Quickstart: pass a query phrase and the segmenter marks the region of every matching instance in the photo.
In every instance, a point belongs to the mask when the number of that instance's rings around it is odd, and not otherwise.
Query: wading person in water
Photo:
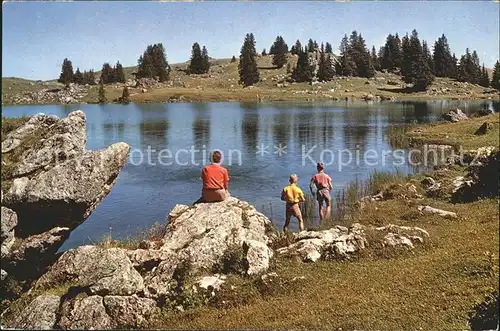
[[[298,221],[300,231],[304,231],[304,224],[302,216],[299,205],[299,203],[305,201],[304,195],[301,189],[297,186],[298,178],[296,174],[292,174],[289,179],[290,185],[283,188],[281,195],[281,200],[286,201],[286,217],[284,226],[282,231],[288,231],[288,227],[292,216],[296,217]]]
[[[310,192],[314,197],[313,186],[314,184],[316,187],[316,197],[318,204],[319,210],[319,214],[320,222],[325,219],[330,218],[331,212],[331,197],[330,193],[332,189],[332,182],[330,177],[324,171],[324,167],[323,163],[317,163],[317,169],[318,173],[314,175],[311,179],[310,184]],[[323,205],[324,202],[326,205],[326,213]]]
[[[203,182],[202,195],[200,199],[194,203],[205,202],[215,202],[222,201],[229,197],[228,184],[229,178],[228,173],[226,169],[220,165],[221,157],[222,157],[221,152],[215,150],[212,154],[212,163],[203,167],[202,170],[202,178]]]

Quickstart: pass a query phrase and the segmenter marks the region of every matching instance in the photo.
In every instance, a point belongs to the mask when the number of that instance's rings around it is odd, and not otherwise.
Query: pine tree
[[[83,75],[80,71],[78,67],[74,75],[74,83],[81,85],[84,84],[84,79]]]
[[[116,64],[114,71],[114,82],[123,83],[125,83],[125,76],[123,68],[123,67],[118,60],[118,62]]]
[[[102,78],[99,85],[98,96],[98,102],[101,104],[107,103],[107,99],[105,93],[104,84],[102,80]]]
[[[74,76],[73,69],[71,61],[66,58],[63,61],[62,68],[60,76],[58,80],[58,82],[68,85],[73,82],[74,82]]]
[[[196,41],[192,46],[191,58],[190,63],[188,67],[188,73],[191,74],[201,74],[203,71],[203,60],[200,46]]]
[[[210,65],[208,52],[205,46],[203,46],[201,56],[202,54],[202,65],[203,73],[208,73],[210,68]]]
[[[233,56],[230,62],[232,63],[236,62],[236,58],[233,54]]]
[[[479,58],[475,49],[471,55],[470,51],[467,47],[465,54],[461,57],[458,68],[458,80],[464,82],[468,82],[474,84],[478,84],[480,80],[481,76],[481,68],[479,64]]]
[[[301,51],[302,53],[302,44],[301,46],[300,40],[297,40],[294,46],[292,46],[291,50],[291,54],[295,54],[296,55],[300,54]]]
[[[109,63],[104,63],[102,67],[101,72],[100,81],[102,81],[102,84],[106,84],[113,83],[114,79],[114,70],[110,65]]]
[[[428,59],[426,59],[422,45],[419,40],[417,31],[413,30],[407,45],[403,47],[404,55],[404,66],[403,80],[407,83],[412,83],[416,90],[425,90],[432,82],[434,78],[430,69]]]
[[[265,48],[264,48],[261,54],[263,56],[267,56],[267,53]]]
[[[165,50],[162,44],[160,42],[159,44],[149,45],[144,53],[139,57],[138,64],[137,78],[154,78],[158,77],[159,81],[163,82],[169,79],[169,75],[171,70],[166,59]]]
[[[319,51],[319,46],[317,42],[315,41],[317,40],[314,40],[313,45],[313,51],[315,52]]]
[[[339,48],[340,52],[340,59],[337,63],[336,70],[337,74],[345,76],[352,76],[354,73],[353,63],[350,57],[350,49],[349,40],[347,36],[348,35],[345,35],[342,40]]]
[[[496,88],[494,89],[500,90],[500,61],[497,60],[495,64],[492,76],[491,85],[491,87]]]
[[[490,82],[488,73],[485,68],[484,64],[483,64],[481,72],[481,77],[479,81],[479,85],[483,86],[484,87],[488,87],[490,86]]]
[[[123,89],[121,100],[122,103],[126,104],[130,103],[130,95],[129,90],[127,86],[126,85]]]
[[[426,41],[423,41],[422,44],[422,51],[424,58],[427,63],[428,66],[432,73],[434,73],[434,62],[431,54]]]
[[[471,66],[471,70],[473,77],[473,82],[471,83],[478,84],[479,84],[481,77],[481,70],[480,61],[477,53],[476,50],[474,50],[471,56],[472,63]]]
[[[93,69],[92,68],[89,72],[89,79],[88,84],[91,85],[96,85],[96,80],[95,73]]]
[[[325,49],[325,53],[332,54],[333,52],[332,45],[328,42],[326,42]]]
[[[358,31],[353,31],[349,39],[348,48],[348,52],[351,65],[354,75],[357,76],[369,78],[374,76],[374,69],[372,64],[371,59],[370,53],[366,47],[365,42],[361,35],[356,32]]]
[[[451,54],[450,50],[446,36],[444,34],[435,42],[434,47],[433,54],[434,72],[437,77],[449,77],[453,78],[455,75],[454,70],[454,66],[456,66],[456,58],[455,61],[455,65],[453,62],[453,58]]]
[[[381,69],[380,63],[377,54],[375,47],[376,46],[372,46],[371,55],[371,62],[374,69],[375,70],[380,71]]]
[[[391,72],[401,68],[403,54],[402,56],[401,41],[397,33],[396,35],[389,34],[384,45],[380,54],[380,65],[382,69],[385,69]]]
[[[273,65],[277,66],[277,68],[281,68],[286,64],[287,60],[288,47],[284,40],[281,36],[277,36],[277,37],[272,47],[273,52],[269,54],[273,54],[273,58],[272,61]]]
[[[410,39],[407,33],[402,39],[402,57],[401,70],[401,74],[404,78],[404,76],[409,76],[412,68],[412,61],[413,63],[412,52],[410,46]]]
[[[313,80],[314,74],[314,68],[310,62],[308,53],[304,49],[299,55],[296,66],[292,74],[292,79],[298,82],[309,82]]]
[[[333,69],[333,66],[330,54],[326,53],[323,44],[321,46],[320,56],[319,59],[317,76],[319,81],[324,81],[322,82],[331,81],[333,78],[335,73]]]
[[[455,54],[456,53],[453,53],[451,61],[449,77],[452,78],[457,79],[458,75],[458,60]]]
[[[246,87],[256,84],[259,81],[260,77],[258,70],[256,59],[255,41],[253,33],[247,34],[241,49],[240,60],[238,65],[239,69],[240,83]]]
[[[310,40],[309,38],[307,48],[308,48],[308,52],[314,52],[315,47],[314,46],[314,42],[311,38]]]

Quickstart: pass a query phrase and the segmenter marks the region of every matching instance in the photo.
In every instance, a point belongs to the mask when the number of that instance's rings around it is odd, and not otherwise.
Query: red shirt
[[[202,173],[203,185],[203,189],[228,189],[228,183],[229,179],[227,170],[218,163],[213,163],[202,168]]]

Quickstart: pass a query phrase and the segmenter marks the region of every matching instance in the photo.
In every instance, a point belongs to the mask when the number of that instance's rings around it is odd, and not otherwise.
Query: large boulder
[[[54,116],[48,116],[41,114],[33,117],[24,125],[8,134],[6,138],[2,143],[2,154],[7,153],[11,160],[11,164],[10,176],[15,177],[27,176],[45,168],[51,166],[80,155],[84,152],[86,143],[86,121],[84,111],[74,111],[65,118],[60,119]]]
[[[54,329],[56,323],[58,310],[60,303],[60,297],[53,295],[41,295],[37,297],[22,310],[8,326],[17,329],[28,329],[43,330]]]
[[[1,209],[1,230],[0,234],[1,246],[1,256],[2,258],[8,254],[10,249],[15,241],[14,230],[17,224],[17,214],[12,210],[2,206]]]
[[[18,218],[18,224],[16,228],[16,235],[23,237],[47,231],[55,227],[66,227],[73,229],[83,222],[109,192],[122,168],[126,162],[130,149],[129,145],[122,143],[116,143],[103,150],[87,152],[80,156],[57,165],[47,171],[43,172],[32,178],[22,177],[14,180],[10,189],[4,196],[3,204],[17,212]]]
[[[143,280],[139,272],[135,269],[127,256],[126,250],[118,248],[111,248],[107,249],[94,246],[82,246],[65,252],[49,270],[35,284],[34,289],[43,290],[71,283],[72,287],[86,288],[89,293],[101,295],[131,295],[139,292],[143,290],[144,286]]]
[[[457,122],[465,120],[469,119],[468,118],[468,116],[459,109],[457,107],[456,109],[452,109],[442,115],[442,118],[447,121],[453,122]]]

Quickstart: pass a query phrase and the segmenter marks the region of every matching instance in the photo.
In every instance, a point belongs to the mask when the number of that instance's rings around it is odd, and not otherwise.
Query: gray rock
[[[81,156],[57,165],[49,170],[29,179],[25,177],[14,180],[10,189],[4,197],[3,204],[17,212],[18,218],[18,224],[16,228],[16,234],[23,237],[33,234],[44,232],[58,226],[72,229],[82,223],[109,192],[114,183],[121,169],[126,163],[130,147],[124,143],[116,143],[103,150],[86,152]]]
[[[146,298],[141,298],[135,295],[131,296],[106,296],[103,301],[107,314],[112,318],[113,328],[135,328],[139,327],[149,320],[150,317],[154,312],[156,308],[156,303],[154,300]]]
[[[468,119],[467,115],[457,108],[458,109],[452,109],[442,115],[442,118],[445,120],[453,122],[457,122],[461,121],[466,120]]]
[[[61,317],[58,326],[63,329],[109,329],[113,328],[113,323],[111,318],[107,313],[103,303],[103,297],[98,295],[93,295],[80,300],[76,299],[71,306],[69,305],[63,309]]]
[[[8,274],[5,270],[1,269],[0,272],[0,280],[3,281],[7,278]]]
[[[15,240],[14,233],[14,229],[17,224],[17,216],[15,212],[8,208],[1,206],[1,230],[0,234],[1,246],[1,255],[2,259],[5,255],[7,255]]]
[[[40,295],[33,300],[29,305],[24,308],[21,313],[7,326],[18,329],[54,329],[57,318],[57,313],[60,303],[60,297],[53,295]]]
[[[14,177],[18,177],[30,174],[38,170],[43,169],[50,165],[58,164],[72,158],[80,155],[84,152],[86,143],[86,123],[84,111],[73,111],[66,118],[58,119],[48,116],[48,120],[39,121],[34,127],[30,134],[24,136],[22,140],[32,139],[36,139],[36,142],[29,142],[29,148],[22,152],[22,156],[20,157],[12,174]],[[52,121],[55,121],[52,125],[45,125]],[[30,120],[26,125],[31,128]],[[19,146],[20,149],[26,146]]]
[[[51,268],[36,283],[34,289],[46,289],[57,286],[70,283],[74,286],[88,288],[91,293],[102,295],[131,295],[139,292],[143,290],[144,286],[143,280],[140,274],[135,270],[124,249],[116,248],[106,249],[94,246],[82,246],[65,252]]]
[[[19,279],[30,279],[39,277],[45,271],[46,267],[53,263],[57,259],[56,252],[69,236],[70,232],[70,228],[62,228],[58,227],[38,235],[34,235],[24,239],[17,239],[22,242],[6,256],[3,262],[4,266],[9,272],[12,275]]]

